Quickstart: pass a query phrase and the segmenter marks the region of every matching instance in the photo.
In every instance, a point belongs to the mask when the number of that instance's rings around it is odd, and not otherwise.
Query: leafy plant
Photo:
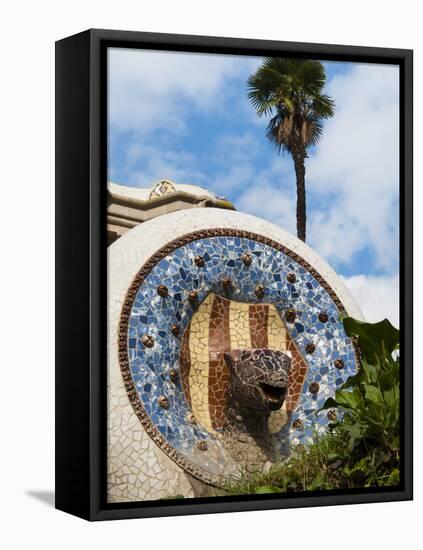
[[[334,397],[327,400],[322,408],[336,411],[337,419],[329,425],[329,434],[318,437],[316,433],[313,445],[295,447],[289,460],[275,464],[267,471],[243,471],[237,479],[228,482],[225,489],[228,494],[258,494],[294,491],[312,491],[326,489],[341,489],[358,487],[393,486],[400,482],[400,401],[399,382],[400,376],[399,331],[387,320],[375,324],[365,323],[346,317],[343,322],[346,333],[356,341],[360,351],[361,367],[355,375],[350,377]]]
[[[361,355],[361,367],[355,376],[350,377],[340,390],[336,391],[334,398],[329,398],[322,409],[337,409],[342,411],[344,417],[330,426],[333,432],[345,442],[345,446],[336,457],[343,462],[343,471],[346,475],[363,479],[366,486],[390,484],[398,476],[391,477],[391,473],[399,467],[400,416],[399,361],[399,349],[399,331],[387,320],[375,324],[365,323],[347,317],[343,321],[346,334],[357,341]]]

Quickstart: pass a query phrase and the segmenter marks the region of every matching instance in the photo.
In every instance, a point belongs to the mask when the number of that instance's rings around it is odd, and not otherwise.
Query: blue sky
[[[110,49],[109,54],[109,180],[126,185],[149,188],[156,180],[168,178],[176,182],[201,185],[233,201],[237,209],[266,219],[295,234],[295,177],[292,159],[287,155],[277,155],[265,137],[266,119],[259,119],[247,99],[246,79],[262,63],[260,58],[119,49]],[[318,146],[310,150],[306,165],[308,244],[321,254],[343,278],[355,296],[369,321],[387,317],[398,326],[398,202],[399,174],[398,145],[399,141],[398,68],[394,66],[350,63],[325,62],[328,92],[336,102],[335,116],[325,123],[324,136]]]

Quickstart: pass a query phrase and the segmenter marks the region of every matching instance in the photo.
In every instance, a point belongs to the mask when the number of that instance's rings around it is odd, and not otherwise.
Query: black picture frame
[[[412,499],[412,343],[412,166],[413,144],[412,113],[413,55],[412,50],[318,44],[91,29],[56,42],[56,392],[56,508],[88,520],[102,520],[192,514],[408,500]],[[327,491],[304,494],[268,495],[241,497],[219,497],[117,504],[107,504],[105,499],[106,479],[106,279],[107,267],[106,246],[107,110],[107,66],[106,53],[108,47],[138,48],[245,55],[277,55],[398,65],[400,69],[400,249],[401,395],[401,484],[398,489],[367,489],[344,492]]]

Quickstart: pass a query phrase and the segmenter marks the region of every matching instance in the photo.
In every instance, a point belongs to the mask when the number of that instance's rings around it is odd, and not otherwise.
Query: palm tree
[[[267,137],[276,148],[277,152],[286,151],[292,156],[295,168],[297,193],[297,235],[302,241],[306,241],[306,201],[305,178],[305,158],[307,158],[307,148],[317,144],[323,132],[323,119],[333,117],[335,102],[327,95],[322,92],[327,78],[321,61],[316,60],[288,59],[267,57],[258,69],[248,80],[248,98],[259,116],[271,116],[266,131]]]

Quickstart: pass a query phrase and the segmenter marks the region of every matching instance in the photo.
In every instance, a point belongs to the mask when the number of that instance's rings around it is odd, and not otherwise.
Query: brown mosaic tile
[[[315,344],[313,343],[308,343],[305,349],[307,354],[313,354],[316,348]]]
[[[170,405],[169,400],[168,398],[164,396],[160,396],[158,399],[158,403],[160,406],[161,407],[165,409],[168,409]]]
[[[209,374],[209,385],[208,390],[210,418],[214,429],[220,428],[224,425],[226,405],[226,393],[229,381],[229,371],[223,356],[223,352],[230,350],[231,345],[230,338],[229,315],[231,302],[217,295],[214,298],[210,316],[209,333],[209,355],[210,359]]]
[[[243,262],[246,266],[250,266],[252,263],[252,258],[251,254],[247,253],[243,253],[241,257]]]
[[[193,290],[189,292],[188,297],[189,302],[193,305],[196,305],[198,301],[198,296],[197,292]]]
[[[167,297],[168,295],[168,289],[165,284],[160,284],[157,288],[157,294],[162,297]]]
[[[310,382],[309,389],[310,393],[315,394],[319,392],[320,386],[318,382],[312,382],[311,384]]]
[[[292,323],[295,321],[297,313],[296,313],[295,309],[291,308],[286,309],[285,318],[288,323]]]
[[[169,373],[169,377],[172,382],[176,382],[178,379],[178,372],[174,369],[170,369]]]
[[[189,383],[189,374],[191,366],[190,355],[189,337],[190,335],[189,324],[186,330],[185,330],[181,340],[180,355],[180,362],[179,360],[180,367],[181,381],[184,393],[188,403],[191,407],[191,397]]]
[[[292,357],[291,367],[289,373],[289,380],[287,400],[286,405],[287,411],[292,411],[295,409],[300,397],[308,367],[300,352],[296,349],[295,344],[291,341],[289,346]]]
[[[294,284],[296,281],[296,277],[295,273],[288,273],[286,277],[287,280],[292,284]]]
[[[334,362],[334,366],[339,370],[344,368],[344,361],[341,359],[336,359]]]
[[[334,409],[330,409],[327,413],[327,418],[331,421],[336,421],[337,419],[337,414],[335,410]]]
[[[208,449],[207,442],[203,440],[201,441],[199,441],[197,445],[198,449],[202,451],[206,451]]]
[[[257,284],[255,288],[255,295],[260,299],[264,297],[265,293],[265,289],[263,285],[259,284]]]
[[[150,335],[143,335],[142,338],[142,342],[144,345],[145,346],[149,348],[154,346],[154,338]]]
[[[249,308],[249,325],[251,337],[251,344],[252,348],[268,348],[268,305],[264,304],[251,304]]]
[[[204,258],[202,256],[198,255],[194,257],[194,260],[195,264],[199,267],[203,267],[205,264]]]
[[[327,312],[325,311],[323,311],[319,313],[318,318],[320,322],[325,323],[327,322],[329,318]]]
[[[173,323],[170,328],[173,335],[176,337],[178,336],[180,332],[180,328],[178,324],[174,323]]]
[[[222,284],[223,288],[227,290],[231,288],[232,284],[232,282],[230,278],[226,276],[222,278]]]

